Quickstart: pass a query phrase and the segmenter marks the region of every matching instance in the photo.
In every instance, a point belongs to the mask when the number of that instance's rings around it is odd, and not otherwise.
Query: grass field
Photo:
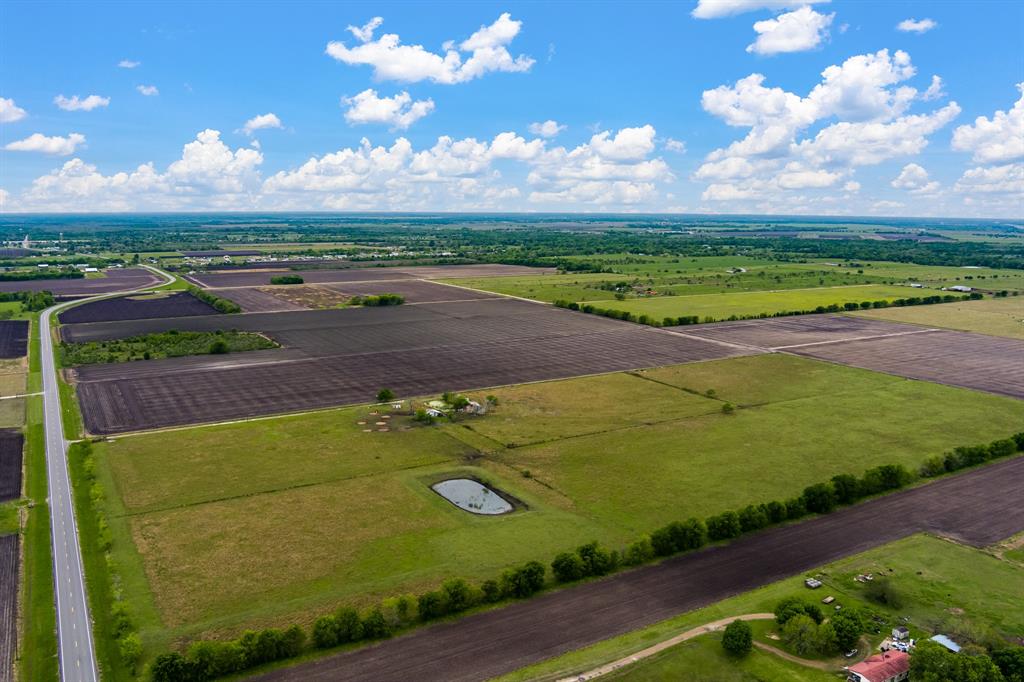
[[[592,302],[595,307],[625,311],[638,315],[647,315],[657,320],[667,317],[695,315],[703,319],[707,317],[722,319],[732,316],[757,315],[763,313],[771,314],[779,312],[812,310],[820,306],[841,305],[850,302],[885,300],[934,294],[934,291],[912,289],[905,287],[885,285],[860,285],[850,286],[770,291],[737,292],[679,296],[654,296],[640,299],[616,300],[596,300]]]
[[[916,535],[828,565],[810,573],[819,575],[826,586],[814,593],[815,600],[826,593],[835,596],[838,603],[868,608],[887,618],[893,626],[899,617],[907,615],[912,634],[944,632],[967,642],[973,636],[1010,637],[1024,626],[1024,614],[1019,607],[1019,596],[1024,590],[1024,566],[997,559],[987,553],[927,535]],[[746,613],[770,612],[779,601],[790,596],[809,597],[798,576],[594,645],[505,676],[494,682],[518,682],[524,680],[550,680],[587,670],[628,655],[704,623]],[[716,680],[818,680],[817,672],[772,658],[774,665],[765,661],[766,654],[756,653],[739,666],[722,655],[717,635],[702,636],[621,671],[611,679],[635,681],[657,679]],[[852,578],[861,572],[887,573],[905,602],[897,611],[866,601],[862,586]]]
[[[938,306],[928,306],[880,309],[855,313],[859,316],[981,333],[1020,339],[1024,339],[1024,298],[1011,296],[1006,298],[999,298],[951,303]]]
[[[510,565],[535,558],[547,562],[559,551],[593,539],[617,546],[667,521],[794,495],[807,485],[842,471],[857,472],[880,463],[901,462],[912,467],[952,446],[987,441],[1020,429],[1024,404],[1007,399],[786,356],[766,355],[655,370],[640,376],[622,374],[495,389],[500,405],[491,414],[433,427],[410,427],[406,417],[393,416],[389,432],[369,431],[380,417],[363,407],[217,426],[123,437],[96,445],[98,477],[106,490],[116,564],[148,651],[161,651],[180,638],[233,635],[245,627],[309,621],[340,604],[368,605],[383,597],[430,588],[451,575],[481,581]],[[432,492],[427,484],[452,475],[474,475],[519,498],[527,508],[502,517],[477,517],[457,509]],[[721,413],[724,399],[741,406],[732,414]]]

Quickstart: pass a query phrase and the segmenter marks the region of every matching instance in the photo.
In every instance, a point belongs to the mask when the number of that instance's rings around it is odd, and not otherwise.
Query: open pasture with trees
[[[304,623],[343,604],[365,607],[407,592],[419,594],[454,576],[480,581],[529,560],[549,561],[558,553],[592,540],[617,548],[667,522],[799,495],[803,487],[842,472],[860,473],[880,463],[902,463],[914,470],[926,458],[956,446],[1005,437],[1020,427],[1024,406],[1011,400],[789,357],[763,356],[767,368],[751,368],[754,357],[692,365],[700,376],[671,375],[671,383],[644,376],[620,375],[574,379],[491,391],[498,403],[487,414],[429,426],[415,425],[407,415],[390,414],[388,433],[374,430],[383,408],[353,408],[180,431],[136,435],[96,444],[97,480],[105,487],[114,554],[145,645],[161,651],[176,637],[233,636],[247,627]],[[480,479],[523,502],[519,511],[497,517],[479,517],[452,506],[428,487],[451,476]],[[607,432],[587,434],[586,416],[605,415],[612,421]],[[540,444],[506,448],[511,439]],[[734,379],[744,373],[751,377],[746,388]],[[797,385],[773,394],[772,386]]]
[[[1024,298],[1010,296],[1010,297],[958,302],[936,306],[925,306],[879,309],[854,313],[859,316],[875,319],[916,324],[929,327],[939,327],[1012,338],[1024,340]]]

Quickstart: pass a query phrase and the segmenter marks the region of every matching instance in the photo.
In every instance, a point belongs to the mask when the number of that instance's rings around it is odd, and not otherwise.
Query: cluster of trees
[[[290,274],[286,275],[271,276],[270,284],[275,285],[285,285],[304,284],[304,279],[299,275]]]
[[[900,298],[891,301],[885,300],[854,302],[817,307],[813,309],[780,311],[772,313],[763,313],[747,315],[732,315],[726,318],[716,318],[712,316],[701,317],[692,315],[673,317],[665,317],[660,321],[646,314],[636,315],[627,311],[599,308],[589,304],[559,299],[554,301],[553,305],[575,311],[658,327],[689,325],[714,322],[772,318],[802,315],[844,312],[877,308],[898,307],[947,303],[965,300],[977,300],[983,298],[982,294],[976,292],[966,295],[938,295],[923,297]]]
[[[74,268],[41,268],[33,267],[32,269],[16,271],[0,272],[0,281],[27,281],[45,279],[77,279],[84,278],[84,273]]]
[[[171,331],[131,337],[116,340],[76,343],[60,343],[60,355],[63,366],[71,366],[198,355],[248,351],[274,348],[278,345],[261,334],[251,332],[229,331],[203,332],[169,330]]]
[[[1024,646],[1009,646],[994,650],[990,653],[967,646],[959,653],[954,653],[935,642],[926,640],[918,643],[910,658],[910,679],[916,682],[944,682],[951,680],[974,682],[1024,682]]]
[[[553,574],[557,581],[564,583],[576,581],[586,577],[605,575],[615,570],[620,564],[620,557],[618,551],[608,550],[595,541],[578,547],[574,552],[564,552],[557,555],[551,564]]]
[[[271,628],[260,631],[246,631],[238,639],[224,642],[210,641],[199,641],[192,644],[184,654],[177,652],[164,653],[156,657],[150,669],[151,679],[155,682],[203,682],[236,673],[268,663],[295,657],[303,651],[306,643],[306,633],[301,627],[294,625],[284,630]]]
[[[920,469],[920,475],[924,477],[933,477],[983,463],[990,460],[1005,457],[1013,454],[1018,451],[1024,451],[1024,431],[1010,438],[997,440],[985,445],[968,446],[958,447],[942,456],[937,456],[927,459]]]
[[[361,306],[385,306],[400,305],[404,303],[404,297],[398,294],[390,293],[384,293],[377,295],[354,296],[349,301],[350,305]]]
[[[795,597],[781,601],[774,611],[776,623],[780,626],[780,634],[783,640],[792,650],[801,655],[815,654],[822,655],[832,655],[853,649],[866,629],[864,617],[859,610],[849,607],[834,612],[826,622],[822,610],[816,605]]]
[[[24,291],[22,292],[0,292],[0,302],[21,302],[21,307],[23,312],[37,312],[54,305],[55,299],[52,293],[48,291]],[[10,311],[5,311],[9,314],[3,319],[8,319],[11,315]]]
[[[233,314],[241,312],[241,307],[234,302],[217,296],[196,286],[190,286],[187,291],[195,297],[213,307],[220,313],[229,314]]]

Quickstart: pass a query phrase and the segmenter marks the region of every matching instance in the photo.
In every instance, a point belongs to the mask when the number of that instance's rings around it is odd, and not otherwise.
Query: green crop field
[[[879,463],[900,462],[912,467],[952,446],[988,441],[1020,429],[1024,405],[1018,401],[786,356],[767,355],[660,369],[636,375],[619,374],[494,389],[500,405],[489,414],[424,428],[395,413],[382,433],[366,407],[118,438],[96,444],[97,476],[106,490],[114,556],[145,644],[151,651],[164,649],[179,638],[232,635],[244,628],[311,620],[341,604],[366,606],[388,596],[432,588],[446,577],[491,578],[510,565],[533,559],[547,562],[561,550],[592,539],[618,546],[668,521],[787,496],[839,472],[860,472]],[[453,475],[477,477],[523,501],[525,507],[507,516],[481,518],[457,509],[430,490],[428,484]],[[731,415],[721,412],[725,399],[740,406]]]
[[[890,285],[858,285],[850,286],[787,290],[720,293],[683,296],[652,296],[647,298],[620,300],[598,300],[591,302],[595,307],[625,311],[638,315],[647,315],[657,320],[667,317],[696,315],[702,319],[709,316],[718,319],[746,315],[771,314],[779,312],[812,310],[820,306],[841,305],[849,302],[858,303],[865,301],[886,300],[934,294],[938,292]]]
[[[855,313],[856,315],[880,319],[918,324],[1020,339],[1024,339],[1024,298],[1012,296],[1012,297],[958,302],[936,306],[928,306],[880,309]]]
[[[821,577],[826,586],[813,594],[816,599],[825,593],[835,596],[838,603],[870,609],[888,620],[886,627],[897,624],[897,618],[907,616],[913,634],[953,633],[963,641],[989,636],[1008,637],[1024,629],[1024,616],[1019,608],[1019,596],[1024,590],[1024,566],[1003,561],[985,552],[926,535],[917,535],[838,561],[808,573]],[[809,597],[798,576],[755,590],[559,657],[500,678],[496,682],[552,680],[591,669],[629,655],[708,622],[749,613],[771,612],[778,602],[790,596]],[[740,665],[722,655],[719,634],[704,635],[620,670],[612,679],[635,681],[654,679],[719,680],[751,680],[755,679],[818,680],[817,672],[756,651]],[[897,611],[866,600],[862,585],[852,580],[855,575],[868,572],[888,574],[903,602]]]

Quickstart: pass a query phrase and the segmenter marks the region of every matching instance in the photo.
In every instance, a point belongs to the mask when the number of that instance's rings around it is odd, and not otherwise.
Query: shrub
[[[590,576],[599,576],[607,574],[616,568],[618,563],[618,556],[617,552],[606,550],[595,541],[581,546],[577,549],[577,553],[582,562],[584,574]]]
[[[443,594],[448,613],[454,613],[463,611],[473,606],[476,600],[471,587],[468,582],[460,578],[452,578],[443,582],[441,590]]]
[[[901,608],[902,602],[902,598],[896,586],[886,577],[880,577],[867,584],[865,591],[865,596],[870,600],[882,605],[895,609]]]
[[[813,513],[823,514],[832,511],[836,505],[836,496],[831,484],[823,483],[819,483],[805,488],[802,497],[807,510]]]
[[[377,402],[382,403],[389,402],[395,399],[395,394],[391,389],[384,388],[379,390],[376,396]]]
[[[287,285],[304,284],[304,279],[298,275],[279,275],[271,277],[270,282],[273,285]]]
[[[867,470],[861,480],[861,487],[864,494],[875,494],[886,491],[899,489],[906,486],[913,478],[909,471],[903,465],[889,464]]]
[[[227,343],[222,339],[218,339],[213,342],[210,346],[209,351],[210,354],[225,354],[229,352],[229,348]]]
[[[759,506],[749,505],[740,512],[739,517],[741,528],[744,533],[754,531],[763,528],[769,524],[769,519],[763,507]]]
[[[542,563],[532,561],[519,567],[507,570],[503,573],[501,581],[503,593],[510,596],[521,598],[530,596],[543,588],[546,569]]]
[[[801,518],[808,513],[806,505],[802,497],[789,499],[785,504],[787,519],[792,520]]]
[[[737,537],[742,533],[742,529],[738,515],[734,512],[728,511],[721,514],[707,518],[706,525],[709,539],[715,541],[729,539]]]
[[[748,623],[737,619],[725,627],[722,639],[722,647],[730,654],[736,656],[743,656],[747,654],[752,650],[753,644],[752,630]]]
[[[639,565],[647,562],[654,558],[655,552],[650,536],[645,535],[631,543],[624,554],[623,561],[626,565],[633,566]]]
[[[336,622],[333,616],[321,616],[315,620],[312,630],[312,638],[315,647],[323,649],[334,647],[338,644],[338,638]]]
[[[150,672],[153,682],[177,682],[192,679],[192,665],[182,654],[175,652],[160,654],[154,659]]]
[[[414,421],[420,423],[429,425],[435,423],[436,418],[430,414],[425,410],[425,409],[417,409],[414,415]]]
[[[821,623],[824,617],[823,614],[818,606],[805,601],[798,597],[790,597],[779,602],[774,611],[775,619],[777,624],[783,625],[795,616],[802,615],[809,617],[816,623]]]
[[[496,580],[490,579],[484,581],[481,585],[482,598],[487,603],[494,603],[500,601],[503,595],[499,584]]]
[[[1011,438],[998,440],[990,444],[989,449],[989,458],[992,459],[1008,456],[1014,454],[1017,450],[1017,443]]]
[[[551,565],[554,576],[560,582],[573,582],[582,578],[585,574],[585,567],[583,561],[577,553],[571,552],[563,552],[556,556]]]
[[[772,501],[765,504],[765,509],[770,522],[774,524],[782,522],[788,518],[787,508],[785,504],[778,501]]]
[[[933,456],[925,461],[921,466],[919,472],[922,477],[933,477],[938,476],[946,472],[944,461],[941,456]]]
[[[441,593],[435,591],[422,594],[418,597],[417,608],[419,618],[424,621],[427,621],[442,617],[446,613],[444,600]]]
[[[142,645],[137,633],[131,632],[118,640],[119,653],[122,661],[129,670],[134,671],[142,653]]]
[[[348,607],[341,607],[335,615],[335,625],[338,641],[340,643],[353,642],[358,641],[363,638],[363,624],[358,613],[354,608]]]
[[[855,502],[861,495],[861,484],[855,476],[848,474],[840,474],[832,477],[831,482],[838,503],[845,505]]]
[[[391,636],[392,631],[390,624],[384,616],[380,608],[374,608],[361,620],[362,634],[363,638],[368,639],[383,639]]]

